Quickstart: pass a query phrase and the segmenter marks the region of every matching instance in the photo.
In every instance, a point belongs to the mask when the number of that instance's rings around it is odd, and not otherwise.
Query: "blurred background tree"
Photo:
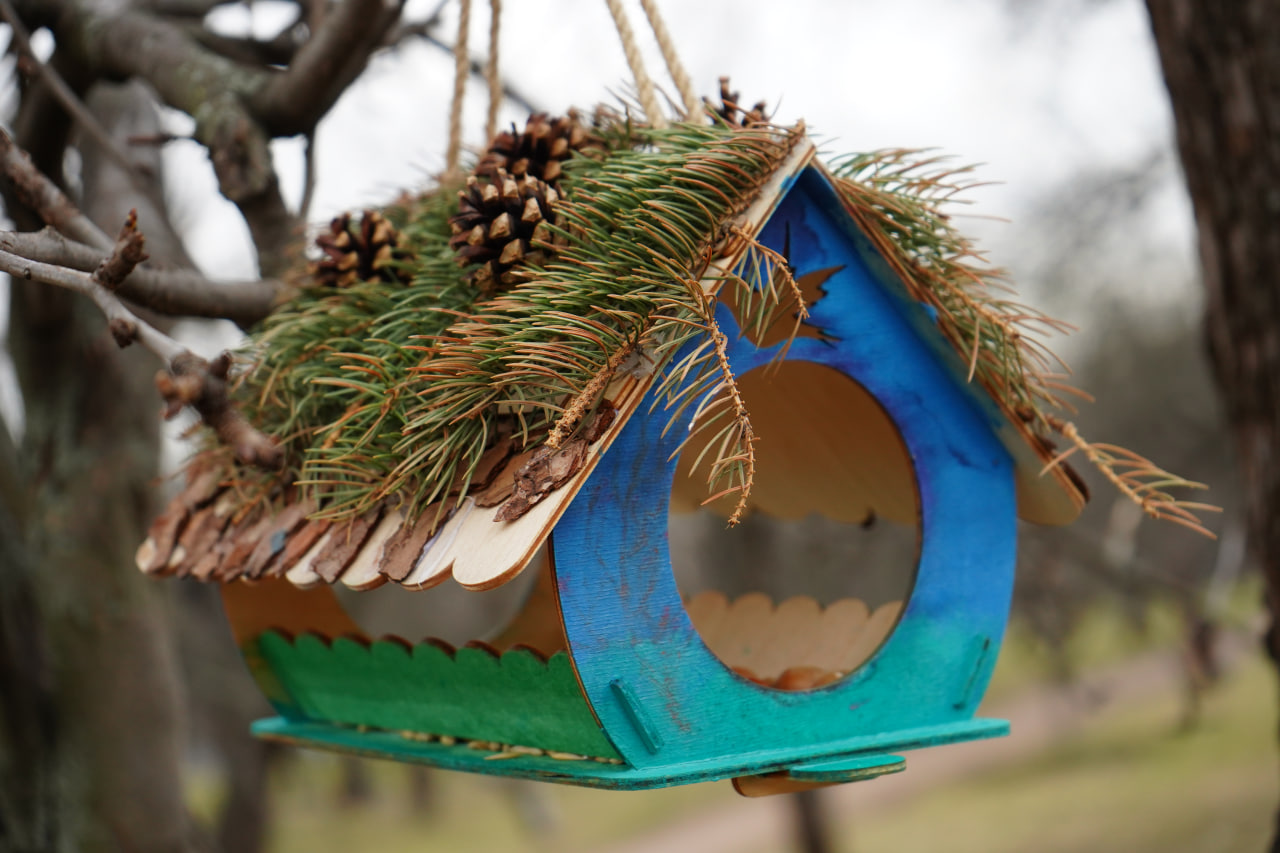
[[[1224,400],[1239,463],[1250,545],[1265,575],[1270,622],[1266,645],[1268,654],[1280,667],[1280,288],[1276,278],[1280,263],[1280,5],[1262,0],[1221,4],[1203,0],[1148,0],[1147,4],[1176,121],[1178,149],[1196,217],[1204,286],[1207,297],[1205,331],[1215,376]],[[1271,849],[1280,851],[1280,812]]]

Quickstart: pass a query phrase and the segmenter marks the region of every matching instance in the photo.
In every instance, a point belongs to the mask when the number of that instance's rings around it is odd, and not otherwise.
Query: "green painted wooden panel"
[[[455,652],[427,642],[412,646],[389,639],[367,643],[344,636],[330,641],[310,633],[293,638],[276,631],[266,631],[255,640],[249,652],[264,661],[288,695],[289,705],[307,719],[389,730],[420,732],[611,758],[620,757],[598,725],[582,693],[567,655],[561,651],[545,661],[525,649],[512,649],[497,657],[485,649],[463,647]]]

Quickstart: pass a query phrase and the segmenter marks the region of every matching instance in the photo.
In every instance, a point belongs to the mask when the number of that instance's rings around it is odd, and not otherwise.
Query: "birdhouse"
[[[312,409],[329,406],[287,476],[254,480],[197,457],[187,483],[138,553],[143,571],[221,583],[228,616],[248,666],[278,715],[254,724],[256,736],[310,747],[470,771],[614,789],[637,789],[729,778],[746,795],[857,780],[902,770],[906,750],[1006,734],[1007,722],[975,717],[999,651],[1010,607],[1018,520],[1063,525],[1078,515],[1086,495],[1037,430],[1035,415],[995,384],[989,339],[981,294],[920,283],[953,260],[912,239],[949,227],[933,218],[912,233],[910,200],[886,188],[879,159],[863,182],[819,163],[802,128],[688,127],[621,143],[597,123],[598,151],[573,136],[560,184],[509,167],[527,140],[513,131],[436,213],[409,210],[392,236],[375,236],[386,220],[367,212],[360,227],[335,221],[314,273],[363,269],[361,282],[316,285],[309,302],[261,334],[249,416],[279,408],[282,441]],[[694,473],[712,460],[739,475],[711,505],[791,519],[816,514],[855,524],[870,516],[918,527],[918,556],[896,601],[681,594],[671,568],[669,518],[706,502],[707,487]],[[525,572],[537,574],[520,614],[500,631],[456,648],[435,638],[366,637],[332,591],[395,584],[423,595],[442,582],[489,590]],[[549,412],[507,387],[471,407],[454,387],[477,370],[452,348],[465,339],[497,355],[477,394],[517,371],[554,378],[576,371]],[[300,323],[337,323],[357,309],[370,318],[360,331],[332,332],[311,350],[283,342]],[[520,261],[485,245],[558,215],[554,228],[522,246],[543,252],[518,276]],[[601,289],[582,297],[593,313],[545,309],[546,292],[570,293],[599,268]],[[577,328],[604,339],[585,368],[551,356]],[[536,307],[547,335],[513,356],[503,349]],[[428,292],[430,274],[478,291],[463,310]],[[482,411],[493,418],[454,458],[443,453]],[[412,335],[432,305],[443,305],[445,332]],[[705,215],[677,240],[662,223]],[[633,306],[659,284],[681,294]],[[274,364],[309,372],[290,387]],[[958,334],[969,308],[977,325],[971,340]],[[323,385],[304,405],[284,394]],[[687,304],[693,321],[662,324]],[[359,253],[393,259],[380,272]],[[711,186],[681,213],[674,203]],[[395,452],[373,452],[383,430]],[[804,576],[798,560],[774,570]]]

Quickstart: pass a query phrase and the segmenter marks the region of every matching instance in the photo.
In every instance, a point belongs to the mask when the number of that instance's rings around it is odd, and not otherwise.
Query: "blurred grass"
[[[1176,604],[1168,598],[1155,598],[1144,604],[1138,612],[1126,611],[1118,599],[1098,603],[1079,618],[1064,643],[1063,654],[1067,666],[1072,673],[1083,675],[1096,668],[1106,666],[1148,651],[1178,648],[1184,641],[1184,622]],[[1055,658],[1054,650],[1017,615],[1011,620],[998,662],[984,700],[987,708],[1033,685],[1061,681],[1060,664]],[[1262,598],[1262,580],[1258,574],[1250,574],[1235,584],[1220,613],[1214,618],[1221,629],[1252,630],[1256,623]]]
[[[587,851],[629,837],[736,797],[727,783],[637,792],[609,792],[517,780],[493,779],[466,774],[432,771],[429,809],[414,814],[407,800],[407,768],[384,762],[369,763],[375,791],[368,804],[344,809],[334,804],[339,785],[338,761],[329,755],[306,754],[279,773],[274,786],[274,831],[269,848],[272,853],[318,853],[324,851],[376,851],[380,853],[420,853],[424,850],[465,851]],[[552,821],[554,828],[521,823],[521,811],[540,812]]]
[[[1202,724],[1191,732],[1177,733],[1180,705],[1176,695],[1158,697],[1129,711],[1101,715],[1085,732],[1021,764],[978,776],[967,783],[945,786],[877,814],[856,815],[841,825],[841,851],[945,851],[965,853],[1252,853],[1266,849],[1272,817],[1280,797],[1275,741],[1276,695],[1274,676],[1260,656],[1250,656],[1208,699]]]

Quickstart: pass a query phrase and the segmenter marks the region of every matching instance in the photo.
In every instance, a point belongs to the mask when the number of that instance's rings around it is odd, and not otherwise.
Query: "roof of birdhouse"
[[[971,382],[1016,463],[1020,516],[1055,525],[1073,520],[1085,502],[1085,491],[1048,442],[1051,434],[1063,436],[1149,511],[1194,526],[1194,517],[1162,490],[1172,476],[1117,448],[1090,445],[1053,412],[1061,407],[1052,358],[1026,330],[1054,322],[1011,301],[938,207],[954,189],[947,172],[902,152],[880,152],[820,165],[802,125],[678,124],[660,131],[604,111],[591,120],[532,118],[526,130],[501,135],[464,185],[448,184],[359,219],[338,218],[317,242],[320,250],[297,297],[267,320],[248,345],[238,395],[250,420],[282,443],[286,470],[262,473],[237,465],[225,448],[209,447],[192,459],[186,487],[154,525],[137,558],[143,571],[223,581],[285,575],[298,586],[338,582],[363,590],[391,580],[418,589],[452,577],[472,589],[496,586],[522,570],[651,387],[672,406],[697,405],[719,451],[708,460],[707,492],[736,495],[744,507],[752,484],[754,436],[724,356],[715,303],[731,298],[743,328],[794,336],[820,289],[801,287],[784,255],[756,238],[800,173],[819,174],[847,225],[862,232],[884,262],[884,276],[906,299],[926,305],[960,383]]]

